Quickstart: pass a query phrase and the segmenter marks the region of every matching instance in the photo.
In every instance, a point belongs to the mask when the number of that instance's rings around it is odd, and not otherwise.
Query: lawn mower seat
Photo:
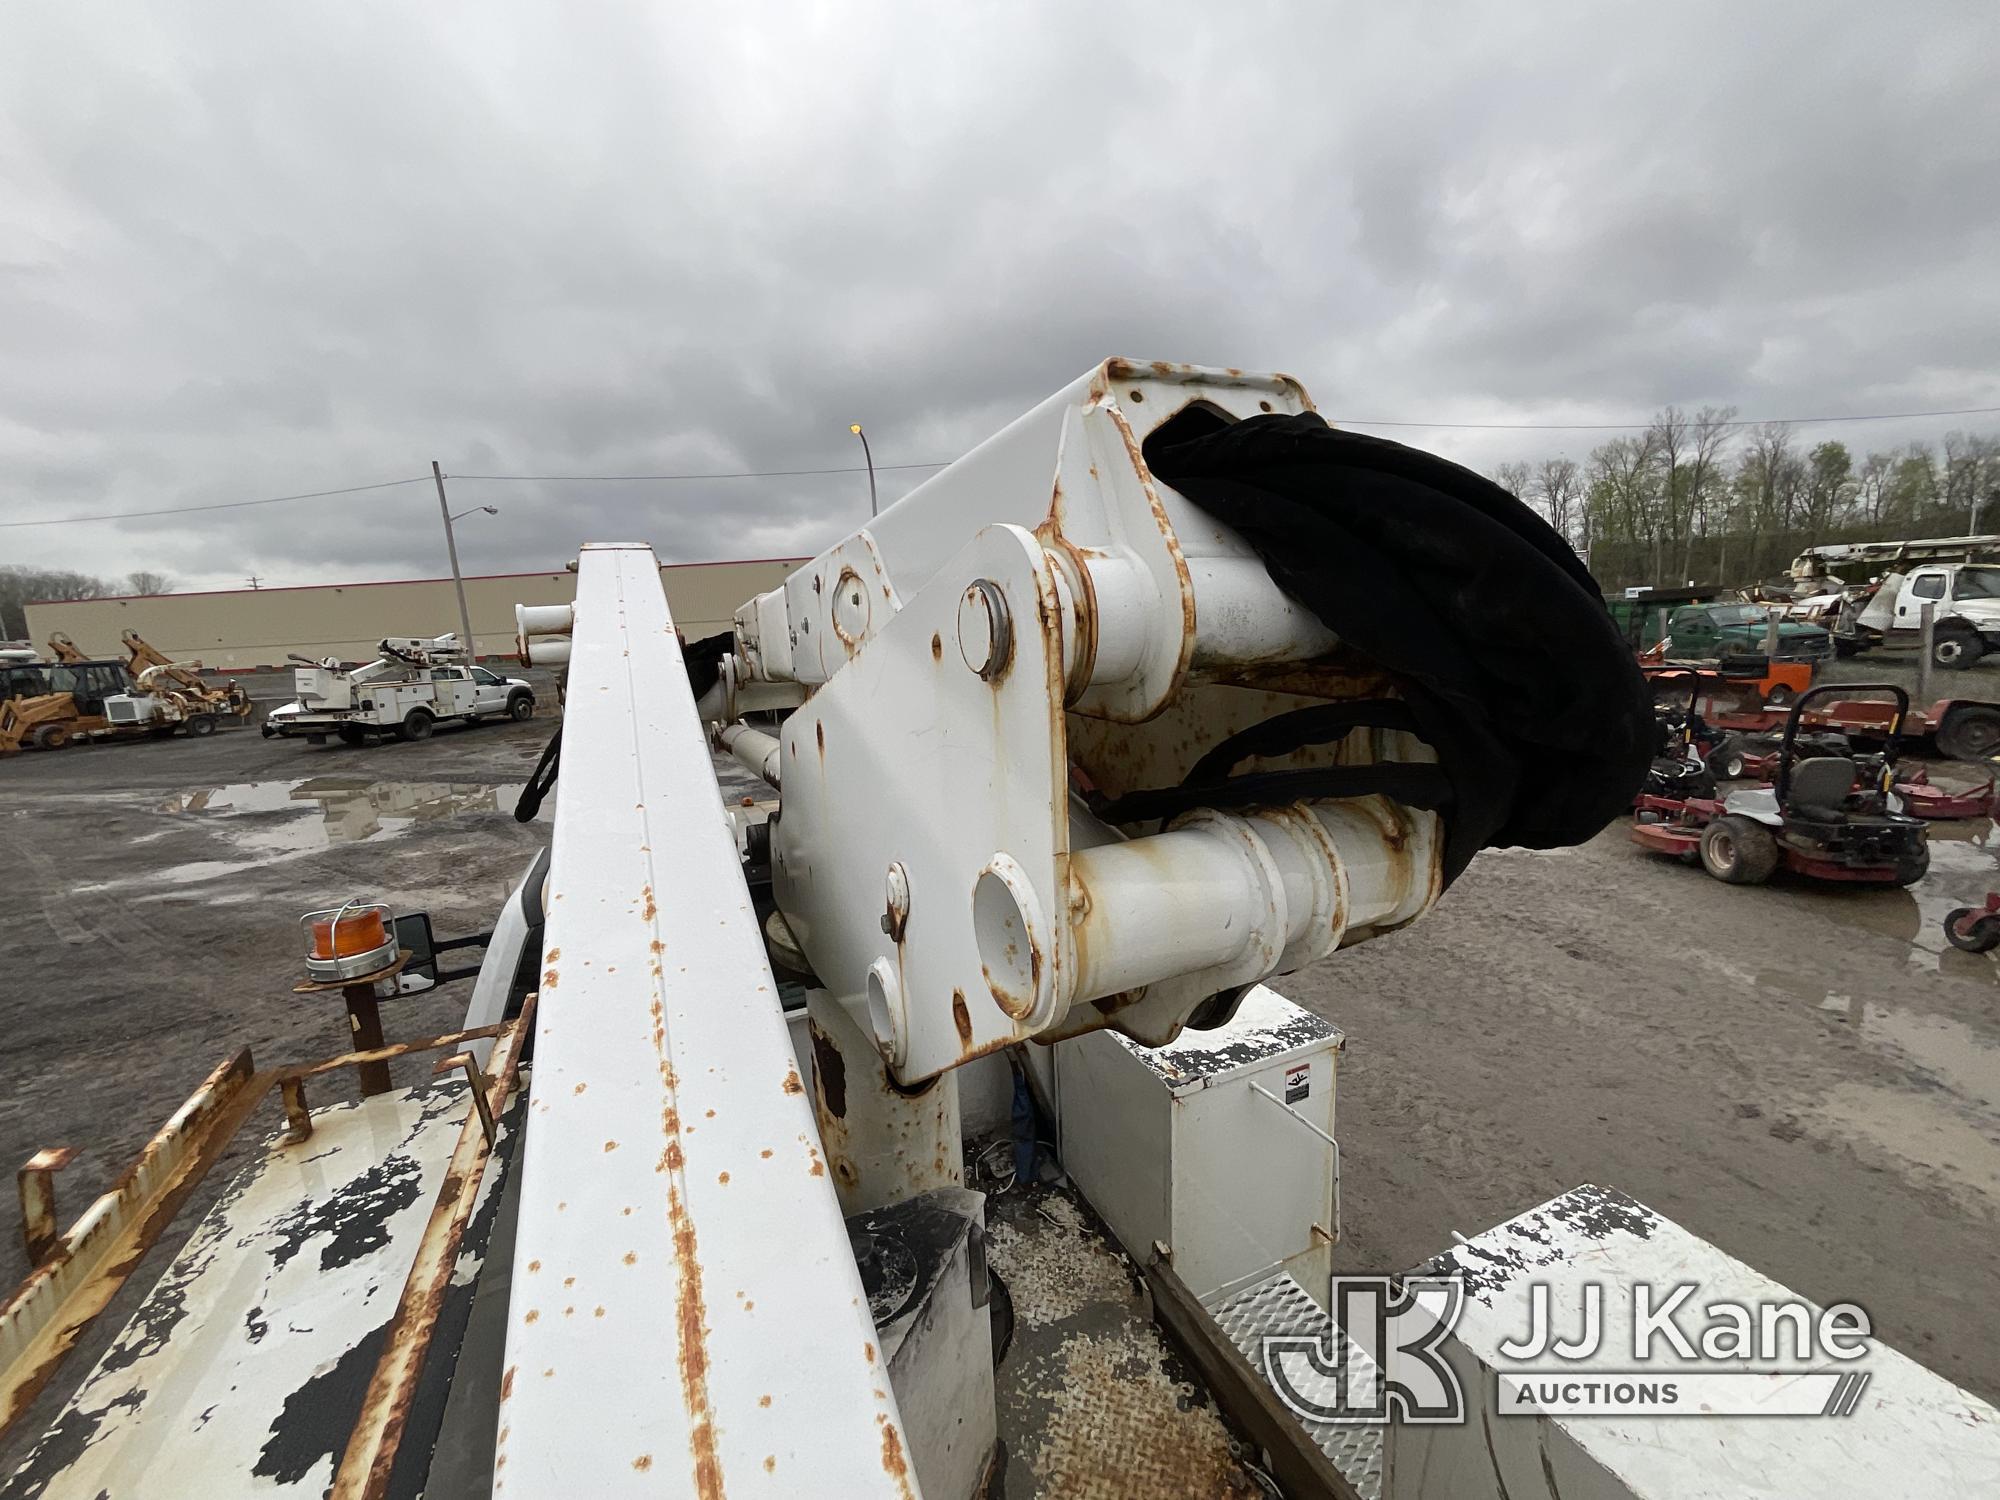
[[[1802,810],[1823,813],[1838,813],[1854,789],[1858,778],[1858,766],[1853,758],[1828,756],[1803,760],[1793,768],[1789,787],[1791,801]]]

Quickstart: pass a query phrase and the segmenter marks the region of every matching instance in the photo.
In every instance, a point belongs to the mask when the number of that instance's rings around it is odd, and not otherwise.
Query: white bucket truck
[[[378,643],[377,660],[348,670],[331,658],[317,662],[301,657],[294,677],[298,698],[270,712],[262,728],[266,737],[304,737],[319,745],[331,734],[348,744],[362,744],[370,735],[412,741],[427,738],[438,720],[471,722],[501,714],[518,721],[534,716],[534,691],[524,679],[502,677],[484,667],[468,664],[455,632],[434,638],[387,638]]]

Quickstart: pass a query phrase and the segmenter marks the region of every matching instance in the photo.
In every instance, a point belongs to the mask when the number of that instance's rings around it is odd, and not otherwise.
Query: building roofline
[[[268,594],[334,589],[421,584],[450,584],[450,577],[416,578],[354,581],[308,585],[277,586],[259,589],[193,590],[162,594],[103,595],[88,599],[55,600],[39,599],[24,601],[24,605],[53,605],[113,602],[152,598],[186,598],[251,593]],[[726,559],[691,562],[661,563],[661,569],[769,564],[802,564],[812,560],[809,556]],[[486,575],[466,575],[464,582],[490,581],[523,578],[556,578],[574,575],[561,568]]]

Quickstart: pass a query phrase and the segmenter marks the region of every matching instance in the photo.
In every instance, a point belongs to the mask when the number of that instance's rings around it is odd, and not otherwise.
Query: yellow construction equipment
[[[252,712],[251,700],[235,681],[213,688],[200,679],[200,662],[175,663],[133,631],[127,629],[121,637],[128,654],[124,660],[88,658],[65,633],[50,636],[47,662],[10,667],[0,706],[0,756],[26,748],[57,749],[73,740],[133,736],[142,733],[165,738],[180,729],[192,737],[210,734],[224,718],[244,719]]]

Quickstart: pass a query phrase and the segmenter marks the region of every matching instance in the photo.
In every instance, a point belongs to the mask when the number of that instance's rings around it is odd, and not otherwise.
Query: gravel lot
[[[1947,949],[1939,924],[1944,911],[2000,887],[1992,824],[1935,838],[1933,874],[1913,891],[1838,889],[1787,881],[1741,890],[1641,852],[1616,827],[1575,852],[1484,854],[1426,923],[1284,980],[1280,987],[1349,1030],[1340,1106],[1348,1266],[1400,1268],[1581,1181],[1619,1186],[1816,1300],[1861,1302],[1893,1343],[1989,1399],[2000,1399],[2000,1103],[2000,974],[1993,960]],[[59,1184],[64,1221],[100,1190],[218,1059],[247,1044],[261,1065],[333,1054],[346,1042],[338,1004],[295,997],[299,914],[361,892],[431,912],[441,937],[483,929],[548,832],[512,821],[512,798],[554,727],[554,686],[545,680],[537,719],[442,731],[425,744],[313,748],[236,728],[211,738],[90,747],[0,760],[0,861],[12,924],[0,1010],[0,1165],[60,1143],[85,1151]],[[465,1003],[461,988],[384,1007],[391,1037],[449,1029]],[[1944,675],[1939,689],[2000,699],[2000,670]],[[1907,669],[1888,658],[1839,666],[1849,681]],[[0,1237],[0,1275],[17,1279],[25,1261],[14,1236]],[[253,687],[265,699],[289,686],[282,674]],[[422,1061],[398,1064],[400,1081],[416,1081]]]

